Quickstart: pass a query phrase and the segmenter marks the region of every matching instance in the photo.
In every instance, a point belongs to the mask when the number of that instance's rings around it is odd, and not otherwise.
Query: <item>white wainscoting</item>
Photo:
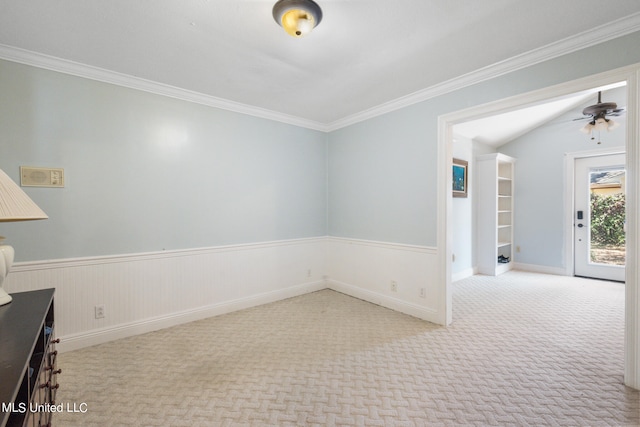
[[[326,237],[264,243],[127,255],[35,262],[16,263],[6,279],[5,288],[9,293],[55,287],[56,335],[61,338],[60,351],[67,351],[156,330],[175,325],[283,299],[326,288]],[[94,308],[98,305],[105,305],[105,318],[96,320]]]
[[[439,314],[438,302],[441,298],[435,279],[438,273],[436,248],[351,239],[320,237],[272,242],[136,254],[16,263],[5,281],[5,289],[10,293],[55,287],[56,334],[62,340],[58,347],[62,352],[77,349],[288,298],[328,288],[438,324]],[[105,305],[105,318],[95,319],[96,305]],[[397,291],[391,291],[391,281],[397,282]]]
[[[444,308],[438,307],[442,297],[439,293],[437,279],[439,274],[437,248],[387,243],[353,239],[329,237],[327,244],[327,286],[337,291],[438,324]],[[392,290],[391,281],[397,282],[397,291]],[[424,297],[421,296],[421,289],[424,289]]]
[[[477,274],[477,267],[472,267],[474,268],[469,268],[456,273],[452,273],[452,276],[451,281],[454,282],[470,277]]]

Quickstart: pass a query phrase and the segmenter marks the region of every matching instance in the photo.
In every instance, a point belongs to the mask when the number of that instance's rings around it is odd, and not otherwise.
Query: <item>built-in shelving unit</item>
[[[515,159],[500,153],[494,153],[480,156],[476,160],[477,173],[478,217],[478,243],[477,248],[478,270],[479,274],[497,275],[511,269],[513,264],[513,220],[514,198],[514,167]]]

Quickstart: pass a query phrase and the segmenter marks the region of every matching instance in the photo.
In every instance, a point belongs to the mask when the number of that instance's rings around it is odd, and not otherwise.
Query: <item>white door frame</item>
[[[574,238],[574,220],[575,204],[574,199],[575,163],[576,159],[594,157],[606,155],[625,154],[624,148],[620,147],[608,148],[565,153],[565,177],[564,200],[564,219],[565,241],[564,245],[565,261],[565,276],[574,276],[575,270],[574,247],[575,243]]]
[[[453,135],[452,129],[455,124],[502,113],[534,104],[543,103],[552,98],[567,96],[594,88],[625,81],[627,86],[626,166],[627,172],[627,256],[625,298],[625,335],[624,384],[640,390],[640,294],[639,290],[640,270],[637,262],[640,245],[640,232],[638,216],[640,212],[640,119],[639,114],[640,95],[638,91],[640,84],[640,64],[633,65],[564,83],[539,90],[447,114],[440,116],[438,120],[438,197],[437,233],[439,271],[438,282],[440,298],[438,302],[438,310],[441,314],[442,323],[450,324],[452,320],[451,264],[453,251],[452,244],[453,227],[450,217],[452,206],[451,190],[452,180],[451,176]]]

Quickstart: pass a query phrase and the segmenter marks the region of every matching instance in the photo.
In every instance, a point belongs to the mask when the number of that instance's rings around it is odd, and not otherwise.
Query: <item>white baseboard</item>
[[[455,273],[452,274],[452,282],[455,282],[472,276],[476,274],[477,274],[477,268],[469,268],[462,271]]]
[[[104,343],[115,340],[151,332],[170,327],[253,307],[286,299],[321,290],[327,287],[325,281],[323,280],[264,293],[195,309],[170,314],[100,329],[96,329],[81,333],[59,337],[60,341],[56,348],[61,352],[71,351],[86,347]]]
[[[540,265],[520,263],[514,262],[514,269],[522,271],[532,272],[536,273],[557,275],[564,276],[568,275],[565,269],[560,267],[553,267]]]
[[[414,317],[434,323],[439,323],[438,314],[436,310],[431,309],[387,296],[345,283],[333,280],[328,280],[326,284],[328,288],[365,301],[400,312]]]

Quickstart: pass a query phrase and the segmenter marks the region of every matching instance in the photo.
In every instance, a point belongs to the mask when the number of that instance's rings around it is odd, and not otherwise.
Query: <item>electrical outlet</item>
[[[398,285],[396,281],[391,281],[391,289],[393,292],[397,292],[398,290]]]
[[[516,252],[519,253],[520,253],[520,246],[516,246]]]
[[[310,269],[308,269],[307,273],[307,277],[311,277],[312,275],[312,270]]]
[[[420,292],[419,296],[422,298],[426,298],[426,289],[424,288],[420,288]]]
[[[99,305],[95,306],[95,318],[97,319],[101,319],[105,317],[105,306],[103,305]]]

